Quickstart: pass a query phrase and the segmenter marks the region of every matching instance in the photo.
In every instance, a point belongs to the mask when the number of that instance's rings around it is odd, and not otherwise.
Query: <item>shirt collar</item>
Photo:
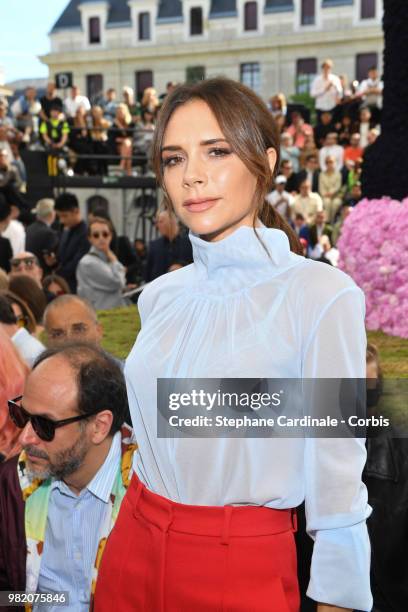
[[[109,499],[118,470],[121,459],[121,435],[118,431],[113,437],[109,452],[104,462],[93,478],[86,487],[88,491],[103,502],[108,503]],[[54,480],[51,485],[51,491],[57,488],[61,491],[68,489],[66,484],[60,480]]]
[[[287,235],[281,230],[274,228],[269,228],[262,224],[258,227],[241,226],[225,238],[215,242],[209,242],[190,232],[189,237],[192,244],[194,264],[199,274],[201,280],[208,279],[214,281],[218,281],[216,291],[220,292],[224,283],[226,291],[240,287],[248,286],[275,275],[297,264],[304,259],[291,252]]]

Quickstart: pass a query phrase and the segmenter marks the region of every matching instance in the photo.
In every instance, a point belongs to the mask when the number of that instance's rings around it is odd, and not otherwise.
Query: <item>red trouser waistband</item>
[[[220,537],[226,544],[229,537],[241,537],[271,535],[288,531],[296,531],[297,525],[295,509],[288,509],[278,510],[262,506],[200,506],[183,504],[175,502],[149,491],[134,473],[127,495],[127,498],[133,509],[135,515],[140,514],[147,520],[164,531],[170,530],[192,534]]]

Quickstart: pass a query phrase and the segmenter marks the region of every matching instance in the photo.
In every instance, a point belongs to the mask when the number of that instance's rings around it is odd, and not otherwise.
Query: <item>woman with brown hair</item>
[[[108,136],[108,129],[111,123],[104,117],[103,110],[100,106],[96,105],[91,108],[91,122],[92,126],[90,132],[93,152],[97,155],[109,155]],[[94,164],[96,173],[103,175],[107,173],[107,159],[97,159]]]
[[[9,287],[10,291],[20,297],[28,306],[34,316],[36,325],[35,331],[33,332],[36,336],[40,335],[43,330],[42,322],[43,316],[47,303],[44,291],[40,288],[33,278],[27,275],[21,274],[15,276],[11,276]]]
[[[132,118],[127,105],[122,103],[117,106],[115,118],[108,132],[108,137],[111,151],[121,156],[120,165],[121,168],[126,174],[131,175],[132,169],[132,161],[133,131],[134,125],[132,122]]]
[[[300,257],[298,239],[288,225],[265,200],[277,165],[279,144],[270,112],[256,94],[241,84],[222,78],[181,86],[167,97],[160,112],[153,147],[153,160],[158,180],[173,211],[190,230],[194,263],[155,280],[142,292],[138,305],[143,326],[125,366],[130,409],[139,447],[132,482],[102,559],[95,597],[95,610],[158,611],[294,612],[300,609],[294,540],[295,508],[305,500],[308,530],[315,542],[308,595],[318,602],[319,612],[372,608],[369,581],[369,545],[365,521],[370,511],[361,475],[366,456],[364,441],[356,439],[292,438],[260,437],[247,429],[244,437],[221,437],[212,429],[205,439],[199,433],[179,437],[159,435],[157,379],[212,379],[220,386],[220,379],[356,378],[365,376],[364,296],[351,279],[337,269]],[[176,383],[183,389],[191,383],[187,380]]]

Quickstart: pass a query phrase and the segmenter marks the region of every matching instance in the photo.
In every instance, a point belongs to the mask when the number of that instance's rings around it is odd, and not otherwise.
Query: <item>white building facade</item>
[[[63,72],[71,72],[75,83],[94,100],[110,87],[120,90],[125,84],[133,87],[139,96],[145,87],[152,85],[162,94],[168,81],[181,82],[221,75],[242,81],[257,91],[265,100],[281,91],[287,96],[304,91],[326,57],[334,60],[334,73],[347,75],[349,81],[365,78],[368,68],[375,65],[381,70],[383,45],[382,18],[382,0],[80,0],[71,0],[50,33],[51,51],[40,59],[49,66],[50,76]]]

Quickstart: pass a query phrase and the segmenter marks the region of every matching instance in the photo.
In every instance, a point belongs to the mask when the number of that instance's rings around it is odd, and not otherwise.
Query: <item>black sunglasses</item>
[[[101,236],[104,238],[107,238],[111,235],[107,232],[102,231],[101,233],[97,232],[95,232],[91,234],[92,238],[97,239]]]
[[[30,420],[33,429],[40,439],[48,442],[53,440],[55,435],[55,429],[74,422],[80,421],[97,414],[100,410],[94,412],[56,421],[43,416],[31,415],[21,406],[17,402],[21,400],[23,396],[20,396],[8,401],[8,405],[10,417],[13,423],[19,428],[24,428]]]

